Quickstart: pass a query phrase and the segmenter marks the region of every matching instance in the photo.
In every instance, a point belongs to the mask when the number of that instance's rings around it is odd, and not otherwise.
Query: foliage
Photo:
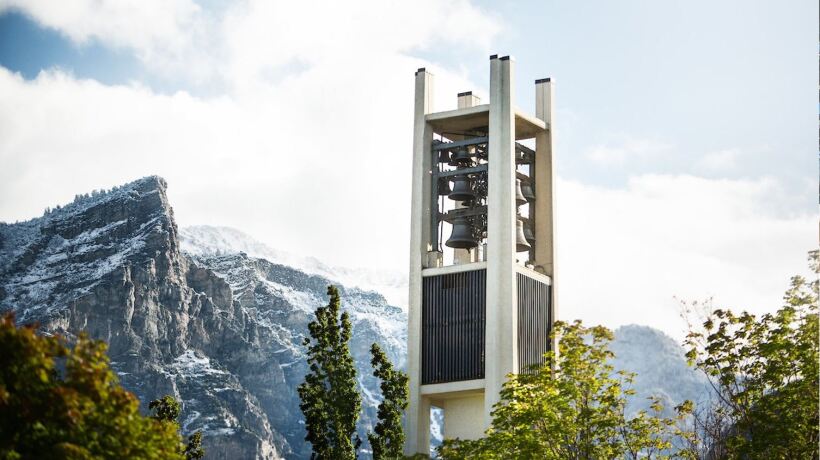
[[[166,395],[161,398],[162,399],[151,401],[149,405],[149,409],[155,412],[152,417],[156,420],[164,422],[169,422],[176,423],[181,411],[181,406],[171,395]]]
[[[560,338],[558,353],[547,352],[545,364],[518,375],[510,375],[501,392],[501,401],[493,408],[493,424],[484,438],[477,440],[447,440],[439,450],[439,455],[446,459],[482,458],[487,459],[589,459],[634,458],[650,459],[665,458],[665,451],[672,447],[670,439],[675,435],[676,420],[660,417],[662,407],[658,401],[653,401],[651,413],[640,411],[636,417],[627,420],[624,414],[626,398],[632,391],[623,387],[631,382],[633,375],[623,372],[614,373],[609,362],[613,356],[607,345],[613,339],[611,331],[601,326],[585,328],[579,320],[571,324],[556,321],[553,332]]]
[[[72,349],[61,338],[36,335],[34,326],[16,327],[13,316],[7,315],[0,322],[0,389],[0,458],[8,459],[23,458],[94,459],[120,458],[139,459],[184,459],[179,451],[180,439],[175,426],[139,414],[139,400],[119,385],[116,375],[110,370],[104,342],[90,340],[84,335],[80,336]]]
[[[818,375],[818,279],[809,282],[801,276],[794,276],[784,297],[785,305],[774,313],[757,316],[744,311],[738,315],[726,310],[718,309],[707,313],[700,328],[690,325],[686,343],[689,362],[709,376],[714,390],[711,400],[695,409],[687,437],[690,449],[702,458],[774,459],[779,458],[818,458],[818,387],[820,383]],[[818,252],[810,252],[811,269],[818,274]],[[690,318],[694,309],[689,305],[686,316]]]
[[[150,402],[149,408],[155,412],[152,418],[160,422],[172,424],[179,430],[178,420],[181,410],[180,404],[171,395],[166,395],[161,398]],[[180,450],[187,460],[200,459],[204,456],[204,450],[201,446],[201,432],[197,431],[188,437],[188,443],[181,446]]]
[[[203,458],[205,452],[201,445],[202,435],[199,430],[188,437],[188,442],[183,452],[185,456],[186,460],[198,460]]]
[[[378,421],[372,432],[367,435],[373,451],[374,460],[393,459],[402,459],[402,452],[405,436],[402,425],[402,413],[408,404],[408,378],[406,374],[394,368],[386,355],[375,342],[371,347],[372,358],[371,363],[374,368],[373,375],[381,380],[380,387],[384,400],[378,407]]]
[[[338,290],[333,286],[328,286],[328,293],[330,300],[327,306],[318,308],[315,313],[316,319],[308,325],[310,338],[305,338],[304,344],[307,348],[309,371],[298,390],[301,401],[300,407],[305,417],[306,438],[312,445],[314,459],[330,459],[337,460],[354,459],[361,441],[355,433],[356,425],[361,407],[361,397],[357,390],[356,370],[348,345],[351,335],[351,325],[348,314],[344,312],[340,314],[340,302]]]

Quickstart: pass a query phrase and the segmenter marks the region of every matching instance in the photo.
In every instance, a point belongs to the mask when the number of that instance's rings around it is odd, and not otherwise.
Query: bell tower
[[[474,439],[482,436],[492,421],[490,414],[508,373],[524,372],[532,364],[541,363],[545,352],[553,346],[547,338],[555,319],[554,260],[554,185],[552,120],[553,116],[553,86],[549,78],[535,81],[535,117],[521,112],[514,104],[514,59],[491,55],[489,103],[484,104],[470,92],[460,93],[456,110],[437,112],[433,110],[433,75],[422,67],[415,74],[415,118],[414,124],[408,344],[408,369],[410,390],[405,454],[429,453],[431,406],[444,409],[444,438]]]

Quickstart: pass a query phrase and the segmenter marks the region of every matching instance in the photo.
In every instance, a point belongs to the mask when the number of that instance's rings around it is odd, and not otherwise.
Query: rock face
[[[372,284],[400,296],[407,279],[395,274],[376,274],[330,267],[312,259],[275,251],[232,229],[200,226],[178,232],[165,192],[166,184],[160,177],[148,177],[107,192],[78,196],[73,203],[47,212],[43,217],[16,224],[0,223],[0,312],[14,310],[20,323],[39,322],[43,331],[73,337],[82,331],[108,342],[111,361],[123,385],[139,397],[146,412],[149,401],[170,393],[183,403],[181,426],[185,434],[202,429],[207,458],[236,459],[309,458],[311,448],[304,440],[303,420],[296,390],[306,371],[302,342],[315,307],[326,304],[326,286],[339,278],[359,286]],[[615,368],[638,372],[628,410],[633,413],[646,406],[646,396],[658,395],[671,407],[685,399],[697,399],[706,392],[707,381],[687,367],[680,346],[661,332],[644,326],[625,326],[614,332]],[[367,448],[366,431],[373,423],[380,395],[369,364],[369,344],[379,342],[398,366],[405,367],[406,315],[375,292],[340,286],[344,309],[350,313],[354,331],[351,347],[358,368],[363,404],[359,433]],[[441,413],[434,414],[433,430],[440,433]]]
[[[183,402],[181,424],[185,434],[202,429],[208,458],[260,459],[309,457],[310,447],[305,441],[296,388],[307,372],[301,343],[315,307],[325,304],[328,279],[241,253],[221,255],[185,255],[180,248],[177,228],[165,192],[166,184],[160,177],[148,177],[107,192],[78,196],[72,204],[49,211],[42,217],[18,224],[0,224],[0,311],[14,310],[20,323],[38,322],[43,331],[73,337],[82,331],[108,342],[110,359],[124,386],[138,395],[147,411],[147,402],[170,393]],[[355,334],[351,346],[358,365],[364,401],[360,436],[372,423],[379,393],[369,365],[369,345],[379,341],[398,364],[404,365],[405,314],[373,292],[341,287],[343,306],[351,315]]]

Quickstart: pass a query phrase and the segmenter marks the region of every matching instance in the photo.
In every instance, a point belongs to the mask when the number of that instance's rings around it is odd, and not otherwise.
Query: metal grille
[[[422,322],[422,384],[431,384],[484,378],[484,364],[486,301],[486,269],[427,277],[423,277]]]
[[[518,351],[519,371],[524,374],[531,366],[544,363],[543,355],[549,350],[550,344],[549,337],[552,320],[550,316],[550,285],[531,278],[521,273],[517,273],[518,321]]]

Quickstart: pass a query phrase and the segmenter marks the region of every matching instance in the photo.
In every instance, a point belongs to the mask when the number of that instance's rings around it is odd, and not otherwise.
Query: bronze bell
[[[474,235],[472,226],[466,218],[461,217],[454,219],[452,226],[452,231],[450,237],[445,244],[449,247],[459,249],[470,249],[478,246],[478,241]]]
[[[530,182],[523,182],[522,180],[521,190],[522,194],[527,201],[531,202],[535,200],[535,196]]]
[[[528,242],[524,234],[524,227],[522,219],[517,219],[516,230],[516,252],[523,252],[531,250],[531,246]]]
[[[450,187],[449,180],[445,177],[439,177],[438,180],[438,195],[443,196],[449,195],[452,191]]]
[[[525,197],[522,192],[522,184],[521,180],[516,178],[516,190],[515,194],[516,206],[520,206],[527,203],[527,199]]]
[[[533,231],[531,227],[531,225],[525,225],[523,226],[523,230],[524,236],[526,241],[532,245],[534,243],[535,239]]]
[[[455,201],[466,201],[474,199],[476,195],[473,189],[472,182],[467,175],[458,175],[453,177],[453,183],[452,190],[447,197]]]
[[[440,163],[449,163],[450,161],[450,152],[447,150],[439,150],[439,154],[438,161]]]
[[[450,160],[450,165],[466,165],[472,162],[472,157],[465,147],[456,151],[452,156]]]

